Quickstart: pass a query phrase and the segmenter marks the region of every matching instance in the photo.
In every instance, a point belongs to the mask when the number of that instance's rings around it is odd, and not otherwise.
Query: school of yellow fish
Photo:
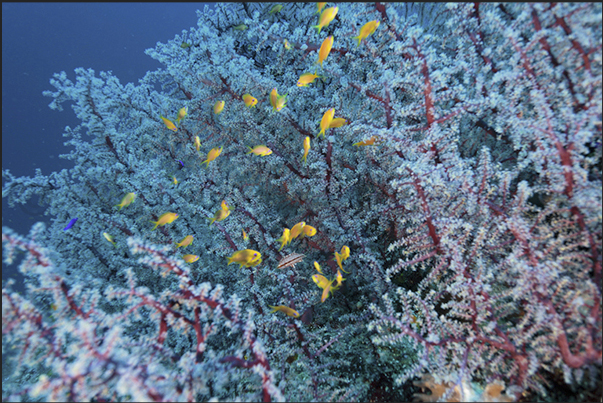
[[[314,282],[322,291],[321,302],[325,301],[334,292],[340,288],[344,279],[341,272],[350,273],[343,269],[343,263],[350,255],[350,248],[344,245],[339,252],[335,252],[335,260],[338,267],[336,275],[330,279],[325,276],[319,263],[315,261],[314,266],[318,273],[311,276]],[[318,230],[302,221],[289,228],[284,228],[281,237],[276,240],[280,245],[279,251],[296,238],[313,237]],[[260,252],[250,249],[238,250],[227,258],[227,264],[237,263],[242,267],[255,267],[262,263],[262,256]],[[348,123],[344,118],[335,117],[335,108],[330,108],[324,112],[319,124],[320,130],[316,137],[326,137],[327,130],[340,127]],[[318,34],[332,22],[338,13],[338,6],[326,8],[327,2],[318,2],[316,14],[319,14],[318,24],[312,27],[318,29]],[[333,46],[334,38],[332,34],[322,41],[316,63],[322,68]],[[376,31],[380,24],[378,20],[368,22],[361,27],[358,35],[353,37],[357,42],[357,46]],[[159,116],[167,129],[177,132],[181,123],[188,115],[188,107],[183,107],[178,111],[175,123],[163,116]],[[280,112],[287,104],[287,95],[279,95],[277,89],[273,88],[269,95],[269,99],[273,112]],[[225,220],[230,214],[232,209],[224,199],[213,217],[207,217],[211,224]],[[297,82],[297,87],[307,87],[318,78],[325,80],[324,76],[318,75],[317,71],[302,74]],[[150,221],[156,225],[152,229],[172,223],[180,216],[176,213],[168,212],[161,215],[157,221]],[[246,154],[252,154],[263,157],[272,154],[272,150],[263,144],[254,147],[248,146],[249,150]],[[293,318],[299,318],[300,314],[295,309],[282,305],[270,306],[273,312],[282,312]],[[209,163],[215,160],[221,154],[223,147],[216,147],[209,151],[205,160],[200,163],[209,169]],[[136,198],[136,193],[127,193],[115,207],[119,207],[119,211],[131,204]],[[241,98],[246,107],[255,108],[259,100],[247,92]],[[303,141],[303,152],[302,161],[306,164],[310,148],[310,137],[306,136]],[[187,235],[179,242],[175,242],[177,249],[187,247],[193,243],[193,235]],[[213,111],[216,116],[223,112],[226,104],[225,100],[217,100],[213,106]],[[376,135],[369,139],[354,143],[353,146],[370,146],[380,139]],[[186,254],[181,257],[186,263],[193,263],[199,259],[198,255]],[[280,12],[284,5],[274,5],[268,13],[273,14]],[[116,247],[116,242],[112,236],[105,232],[102,236]],[[202,141],[195,135],[194,146],[199,153]],[[285,39],[283,43],[286,50],[291,50],[296,46]],[[233,27],[236,30],[244,30],[248,28],[244,23]],[[177,178],[172,176],[174,185],[178,184]],[[187,48],[191,45],[182,43],[182,48]],[[244,240],[248,238],[247,234],[242,230]]]

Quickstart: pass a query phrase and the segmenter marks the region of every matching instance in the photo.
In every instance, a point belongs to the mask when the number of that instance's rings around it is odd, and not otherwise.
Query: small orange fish
[[[244,249],[246,250],[242,250],[235,252],[231,257],[227,257],[228,265],[232,263],[239,263],[241,269],[243,266],[248,267],[256,266],[262,262],[261,254],[257,251],[249,249]]]
[[[178,243],[176,243],[177,247],[177,248],[189,246],[193,241],[193,237],[192,235],[188,235]]]
[[[341,255],[344,261],[345,260],[350,256],[350,250],[348,246],[344,245],[341,250]]]
[[[292,227],[290,231],[290,238],[293,239],[297,238],[298,236],[302,234],[303,228],[305,227],[306,223],[304,222],[299,222]]]
[[[196,262],[199,258],[199,256],[197,255],[189,254],[185,254],[187,255],[183,255],[182,257],[185,262],[190,263]]]
[[[363,25],[358,36],[352,38],[358,40],[358,42],[357,46],[360,46],[361,40],[366,38],[374,33],[377,28],[380,24],[380,21],[376,20],[368,22],[367,23]]]
[[[279,238],[276,240],[279,242],[281,242],[281,246],[278,250],[280,251],[285,245],[291,242],[291,238],[290,231],[287,227],[283,231],[283,235]]]
[[[329,123],[329,128],[338,128],[347,124],[347,121],[343,118],[333,118],[330,124]]]
[[[271,313],[274,312],[280,311],[291,317],[297,318],[301,315],[295,310],[289,307],[283,305],[275,306],[270,306],[269,304],[270,309],[271,307],[272,309]]]
[[[177,123],[179,124],[180,121],[186,116],[187,116],[188,107],[184,107],[180,109],[177,116]]]
[[[219,115],[223,110],[225,105],[225,101],[216,101],[216,103],[214,105],[213,110],[214,114]]]
[[[286,99],[287,95],[279,95],[276,88],[275,88],[271,91],[270,96],[270,102],[273,108],[273,111],[279,111],[283,109],[286,105]]]
[[[213,148],[208,154],[207,159],[202,162],[201,165],[204,163],[206,163],[207,168],[208,167],[210,162],[211,162],[217,158],[220,154],[222,151],[223,147],[219,147],[221,148]]]
[[[332,35],[328,37],[322,42],[319,52],[318,59],[316,63],[320,64],[321,68],[324,61],[330,53],[333,43],[334,40]]]
[[[246,106],[250,108],[255,107],[258,101],[257,99],[249,94],[244,94],[243,96],[243,100]]]
[[[300,87],[305,87],[312,83],[313,83],[316,78],[323,78],[324,80],[324,77],[320,76],[315,73],[314,74],[310,73],[306,73],[302,74],[297,82],[297,86]]]
[[[286,50],[291,50],[293,47],[287,39],[284,39],[284,46]]]
[[[213,219],[208,217],[210,221],[210,226],[216,221],[222,221],[227,218],[230,214],[232,209],[227,204],[224,199],[221,204],[221,208],[215,212]]]
[[[342,262],[346,260],[349,257],[350,251],[349,247],[344,245],[341,250],[341,253],[335,252],[335,255],[336,261],[340,269],[346,273],[349,273],[342,268]]]
[[[248,145],[249,151],[245,154],[249,154],[252,153],[259,156],[266,156],[272,154],[272,150],[266,146],[264,145],[259,145],[252,148]]]
[[[312,27],[319,29],[318,30],[318,34],[320,34],[321,29],[329,25],[329,24],[335,17],[338,11],[338,7],[331,7],[326,9],[320,14],[319,21],[318,25]]]
[[[335,110],[334,108],[331,108],[324,113],[320,124],[321,130],[318,135],[319,137],[322,133],[323,137],[326,137],[325,132],[329,127],[332,121],[334,116]]]
[[[114,237],[107,233],[108,232],[103,232],[103,234],[102,234],[106,240],[110,242],[115,246],[116,246],[116,242],[114,241]]]
[[[178,130],[177,126],[172,122],[168,119],[162,116],[159,117],[163,120],[163,121],[166,127],[174,132]]]
[[[335,290],[339,288],[344,280],[346,280],[347,279],[343,278],[341,273],[338,269],[335,279],[337,283],[335,287],[333,287],[333,290]]]
[[[365,146],[374,145],[375,141],[379,139],[378,138],[377,136],[372,136],[371,138],[360,142],[354,143],[353,146]]]
[[[159,217],[158,221],[150,221],[155,224],[155,225],[152,230],[154,230],[159,226],[163,226],[172,222],[180,216],[176,213],[169,212],[163,214]]]
[[[303,143],[304,153],[302,159],[305,162],[303,163],[307,163],[307,156],[309,152],[310,148],[310,137],[308,136],[306,136]]]
[[[333,292],[332,291],[332,285],[334,281],[335,280],[329,280],[324,276],[320,274],[314,274],[312,277],[313,281],[316,283],[319,288],[323,289],[323,292],[321,296],[321,302],[323,302],[329,297],[329,293]]]
[[[242,229],[243,240],[246,241],[247,241],[249,237],[245,231],[246,230]]]
[[[327,2],[317,2],[317,12],[316,10],[315,14],[320,14],[322,10],[327,4]]]
[[[272,6],[269,12],[269,14],[274,14],[280,12],[283,7],[283,5],[279,4]]]
[[[301,235],[300,233],[300,238],[304,238],[306,236],[311,237],[315,235],[317,231],[316,228],[313,227],[309,225],[305,225],[302,230]]]
[[[200,151],[201,142],[200,141],[199,136],[195,136],[194,144],[197,151]]]
[[[120,203],[114,206],[114,207],[118,206],[120,207],[119,210],[120,210],[124,207],[126,207],[131,204],[134,200],[136,196],[136,194],[134,193],[127,193],[122,199]]]

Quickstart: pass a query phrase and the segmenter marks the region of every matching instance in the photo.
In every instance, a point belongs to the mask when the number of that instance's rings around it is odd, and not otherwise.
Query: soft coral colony
[[[4,171],[3,195],[14,205],[38,194],[54,219],[48,230],[38,223],[26,239],[3,227],[4,260],[12,263],[19,249],[28,254],[19,267],[28,280],[26,296],[3,287],[3,346],[14,356],[12,374],[3,381],[3,399],[104,400],[409,400],[413,398],[465,400],[484,398],[506,401],[554,395],[561,400],[565,383],[586,400],[601,384],[601,4],[491,4],[405,5],[376,3],[260,4],[220,4],[199,14],[198,27],[146,52],[165,66],[126,86],[109,73],[77,69],[75,82],[63,72],[54,76],[51,108],[59,110],[69,100],[82,125],[67,131],[74,169],[22,179]],[[418,386],[431,389],[432,395],[420,394]]]

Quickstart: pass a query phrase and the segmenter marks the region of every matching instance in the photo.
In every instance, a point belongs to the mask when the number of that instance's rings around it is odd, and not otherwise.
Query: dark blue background
[[[65,126],[75,127],[79,123],[68,103],[63,104],[64,112],[53,111],[48,106],[52,99],[41,94],[45,90],[55,90],[48,82],[55,72],[65,71],[70,79],[75,79],[74,69],[78,67],[93,68],[98,76],[98,71],[111,71],[123,83],[136,82],[147,72],[159,68],[161,64],[144,54],[144,50],[171,39],[181,32],[197,26],[196,10],[204,10],[206,3],[2,3],[2,169],[9,169],[14,176],[33,176],[37,167],[45,174],[73,166],[70,161],[57,157],[71,150],[62,144],[66,139],[61,136]],[[2,207],[2,223],[23,235],[27,234],[32,224],[38,221],[49,221],[49,217],[41,215],[43,209],[34,201],[11,210],[3,198]],[[5,268],[3,264],[3,279],[5,279]]]

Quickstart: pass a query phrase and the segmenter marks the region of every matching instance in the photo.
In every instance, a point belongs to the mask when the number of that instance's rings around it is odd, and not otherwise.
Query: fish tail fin
[[[159,224],[158,220],[157,222],[152,221],[150,221],[156,225],[151,229],[154,230],[155,230]]]
[[[250,151],[247,152],[246,155],[252,153],[253,151],[253,150],[250,146],[246,146],[248,147]],[[275,108],[273,106],[273,112]]]
[[[318,29],[318,34],[320,34],[322,27],[321,25],[316,25],[311,27]]]

